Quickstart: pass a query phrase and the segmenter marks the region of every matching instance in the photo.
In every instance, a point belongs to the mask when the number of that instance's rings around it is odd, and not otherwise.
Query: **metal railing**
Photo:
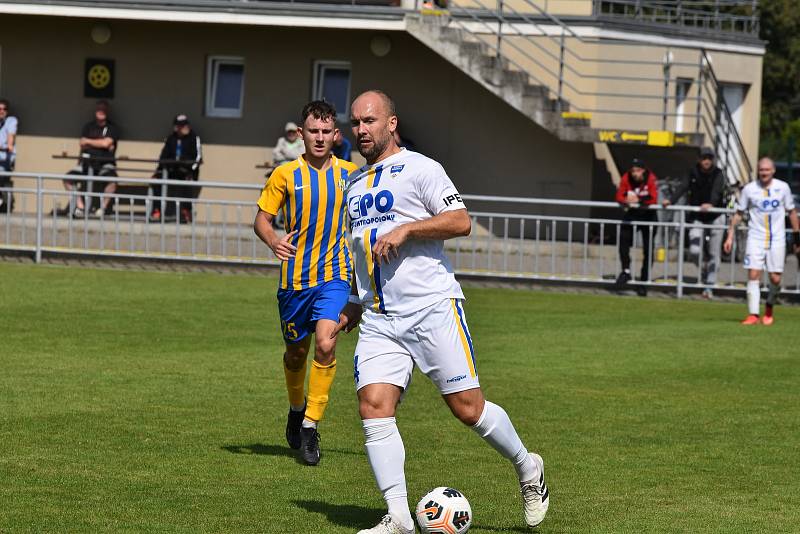
[[[462,33],[462,40],[478,42],[496,59],[497,69],[505,65],[526,75],[530,84],[541,89],[554,104],[556,114],[566,110],[590,117],[592,128],[608,128],[607,124],[621,118],[645,121],[651,127],[637,128],[634,123],[631,129],[648,130],[661,129],[702,136],[704,144],[713,145],[718,152],[727,154],[729,182],[742,184],[752,180],[752,166],[707,52],[703,49],[689,48],[692,52],[658,44],[584,38],[533,0],[520,0],[513,5],[499,0],[465,0],[451,6],[450,25]],[[645,50],[665,51],[659,59],[621,59],[613,54],[592,58],[578,48],[619,47],[620,51],[632,46]],[[678,86],[690,83],[684,94],[678,95]],[[591,80],[598,88],[588,90],[586,80]],[[676,60],[672,48],[683,57],[682,61]],[[684,58],[695,54],[696,59],[689,61]],[[625,90],[613,89],[621,84],[625,85]],[[683,126],[678,128],[679,116]]]
[[[718,34],[730,33],[747,35],[758,37],[759,29],[758,0],[593,0],[593,15],[599,19],[620,20],[630,20],[645,24],[668,25]]]
[[[743,142],[730,109],[725,101],[723,86],[718,80],[706,51],[702,50],[701,55],[698,84],[698,91],[700,98],[698,102],[698,116],[703,118],[697,122],[697,129],[708,140],[707,144],[712,145],[719,157],[719,162],[725,173],[729,184],[743,184],[754,179],[754,169]]]
[[[710,287],[736,291],[743,290],[747,275],[741,264],[741,235],[731,255],[715,267],[716,281],[706,281],[710,259],[718,255],[705,244],[704,232],[713,240],[713,232],[723,232],[729,210],[712,210],[720,216],[708,224],[691,220],[698,208],[679,206],[658,210],[658,220],[622,222],[623,212],[615,202],[601,202],[463,195],[470,205],[474,229],[470,236],[447,241],[446,248],[457,273],[479,277],[613,286],[620,271],[619,245],[632,232],[632,270],[634,287],[650,287],[675,292],[676,296]],[[204,190],[247,191],[252,200],[193,199],[166,197],[166,203],[191,203],[191,218],[185,221],[149,220],[149,209],[162,199],[141,195],[90,193],[95,198],[110,196],[112,209],[98,217],[66,215],[61,217],[49,208],[68,203],[72,194],[59,188],[62,179],[76,179],[71,175],[17,173],[12,176],[33,181],[30,187],[5,188],[15,195],[15,212],[0,211],[0,249],[31,253],[38,263],[44,255],[62,254],[279,266],[279,262],[251,231],[260,185],[131,178],[119,178],[127,183],[203,186]],[[800,278],[794,262],[788,258],[783,287],[785,293],[800,294]],[[652,262],[644,278],[637,276],[645,254],[644,242]],[[88,180],[107,180],[107,177],[83,177]]]

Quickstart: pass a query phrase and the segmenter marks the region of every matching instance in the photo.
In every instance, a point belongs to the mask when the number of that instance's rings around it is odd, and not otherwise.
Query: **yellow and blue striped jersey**
[[[352,269],[350,253],[345,235],[346,207],[344,188],[349,174],[357,169],[356,165],[332,156],[331,166],[325,171],[318,171],[302,157],[284,164],[275,169],[267,181],[258,201],[258,208],[275,216],[282,209],[287,233],[293,230],[299,231],[292,239],[292,243],[297,249],[295,257],[282,262],[279,287],[283,289],[306,289],[328,281],[340,279],[350,282]]]

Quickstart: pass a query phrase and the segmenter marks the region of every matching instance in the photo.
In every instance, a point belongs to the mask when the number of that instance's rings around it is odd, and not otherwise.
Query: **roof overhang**
[[[36,2],[21,0],[0,0],[0,14],[11,14],[84,18],[240,25],[321,28],[384,31],[405,31],[407,10],[397,7],[368,5],[274,2],[250,2],[231,0],[51,0]],[[673,35],[634,28],[616,28],[600,22],[588,20],[567,20],[568,29],[583,38],[635,42],[682,48],[692,48],[763,56],[766,50],[763,42],[750,40],[736,41],[711,38],[700,35]],[[517,31],[530,35],[542,34],[559,35],[562,30],[558,25],[519,22],[514,25]],[[485,30],[485,22],[465,21],[463,25],[478,33]]]
[[[103,19],[223,24],[236,25],[355,29],[393,31],[404,31],[406,27],[404,19],[405,11],[398,8],[384,8],[373,6],[357,6],[357,10],[350,6],[297,4],[266,2],[251,3],[252,8],[242,7],[240,3],[221,2],[194,3],[185,5],[165,2],[67,2],[27,2],[5,1],[0,3],[0,13],[9,14]]]

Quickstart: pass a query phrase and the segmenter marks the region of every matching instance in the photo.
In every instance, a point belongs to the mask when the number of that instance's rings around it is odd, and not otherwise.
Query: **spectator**
[[[288,122],[285,126],[285,135],[277,140],[273,153],[273,167],[277,167],[283,164],[296,159],[301,155],[305,153],[305,147],[297,125],[293,122]]]
[[[707,286],[703,291],[703,297],[709,299],[713,298],[712,286],[716,284],[717,272],[720,264],[721,248],[724,233],[725,215],[720,213],[707,213],[710,208],[724,208],[725,177],[721,169],[715,165],[715,154],[711,148],[705,147],[701,150],[698,163],[693,167],[669,199],[662,201],[665,207],[675,203],[686,193],[688,205],[700,207],[700,212],[690,212],[685,216],[688,223],[719,226],[709,229],[698,227],[689,228],[689,253],[697,261],[701,256],[706,260],[701,267],[701,283]],[[707,251],[703,252],[706,232],[709,236]]]
[[[18,123],[17,118],[10,115],[10,105],[8,100],[4,99],[0,99],[0,170],[8,172],[14,171],[16,151],[16,138]],[[14,199],[10,190],[13,186],[13,182],[10,176],[0,176],[0,188],[8,188],[9,190],[0,192],[0,211],[5,212],[9,212],[13,210]]]
[[[646,168],[642,160],[634,157],[630,168],[621,178],[620,184],[616,194],[616,201],[624,207],[625,211],[620,229],[619,246],[620,259],[622,270],[616,281],[618,286],[625,286],[631,279],[630,263],[631,264],[630,250],[634,240],[634,224],[642,222],[637,227],[642,236],[643,263],[642,263],[640,281],[649,281],[649,273],[651,252],[650,247],[652,234],[654,230],[650,223],[657,221],[656,212],[648,208],[657,202],[658,191],[657,186],[657,180],[655,174]],[[646,286],[638,286],[637,293],[641,296],[647,296]]]
[[[173,119],[173,131],[165,140],[159,159],[159,164],[153,178],[163,177],[166,170],[166,177],[171,180],[186,180],[197,181],[199,177],[199,167],[202,162],[202,149],[200,137],[193,131],[187,115],[179,114]],[[165,203],[163,217],[169,217],[180,213],[180,222],[190,222],[192,218],[192,203],[171,201]],[[199,188],[194,186],[165,186],[164,197],[195,199],[199,193]],[[155,205],[150,218],[156,222],[162,219],[162,207],[158,199],[162,194],[161,185],[154,185],[153,190]]]
[[[336,134],[334,138],[333,155],[342,160],[347,161],[351,161],[352,145],[350,141],[341,133],[341,130],[337,129]]]
[[[80,163],[67,174],[72,175],[90,175],[108,177],[117,177],[115,161],[115,154],[119,139],[119,131],[115,124],[110,121],[109,117],[110,105],[106,100],[98,100],[95,106],[94,119],[83,126],[80,141]],[[113,195],[116,191],[117,186],[116,182],[99,182],[89,183],[77,180],[64,180],[65,189],[70,192],[80,190],[82,186],[88,191],[98,191],[102,186],[104,195],[96,202],[89,198],[90,205],[85,207],[83,195],[75,195],[75,207],[73,215],[77,217],[83,217],[85,208],[98,217],[107,211],[112,199],[109,195]],[[58,211],[59,216],[68,214],[71,207],[69,204],[66,208]],[[92,211],[93,205],[98,207]]]

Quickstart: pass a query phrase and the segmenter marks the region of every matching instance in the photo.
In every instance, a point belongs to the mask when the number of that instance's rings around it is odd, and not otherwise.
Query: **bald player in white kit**
[[[440,164],[420,154],[397,147],[392,135],[398,126],[393,101],[381,91],[368,91],[357,97],[351,108],[351,120],[359,151],[366,159],[368,164],[350,175],[346,192],[356,274],[351,298],[341,315],[339,329],[351,330],[362,320],[355,354],[354,375],[364,432],[366,452],[378,485],[389,511],[377,525],[358,534],[410,534],[416,530],[409,508],[404,470],[405,449],[395,421],[395,410],[408,385],[415,365],[436,385],[453,414],[511,462],[519,479],[526,523],[532,528],[542,522],[549,506],[549,492],[545,483],[543,461],[539,455],[527,451],[504,409],[486,400],[480,388],[471,339],[463,306],[464,296],[443,249],[443,240],[470,234],[471,220],[462,199]]]
[[[792,228],[794,252],[800,251],[800,226],[791,190],[787,183],[774,177],[775,171],[774,162],[769,158],[761,158],[758,163],[758,179],[749,183],[742,189],[730,227],[727,238],[723,246],[726,253],[731,253],[736,226],[741,222],[743,213],[747,211],[749,215],[747,245],[744,260],[744,267],[748,270],[747,299],[749,315],[740,323],[744,325],[764,324],[770,326],[773,322],[773,308],[780,290],[781,276],[784,269],[786,250],[785,227],[785,218],[788,213]],[[760,319],[760,275],[765,268],[769,274],[769,287],[764,316]]]

